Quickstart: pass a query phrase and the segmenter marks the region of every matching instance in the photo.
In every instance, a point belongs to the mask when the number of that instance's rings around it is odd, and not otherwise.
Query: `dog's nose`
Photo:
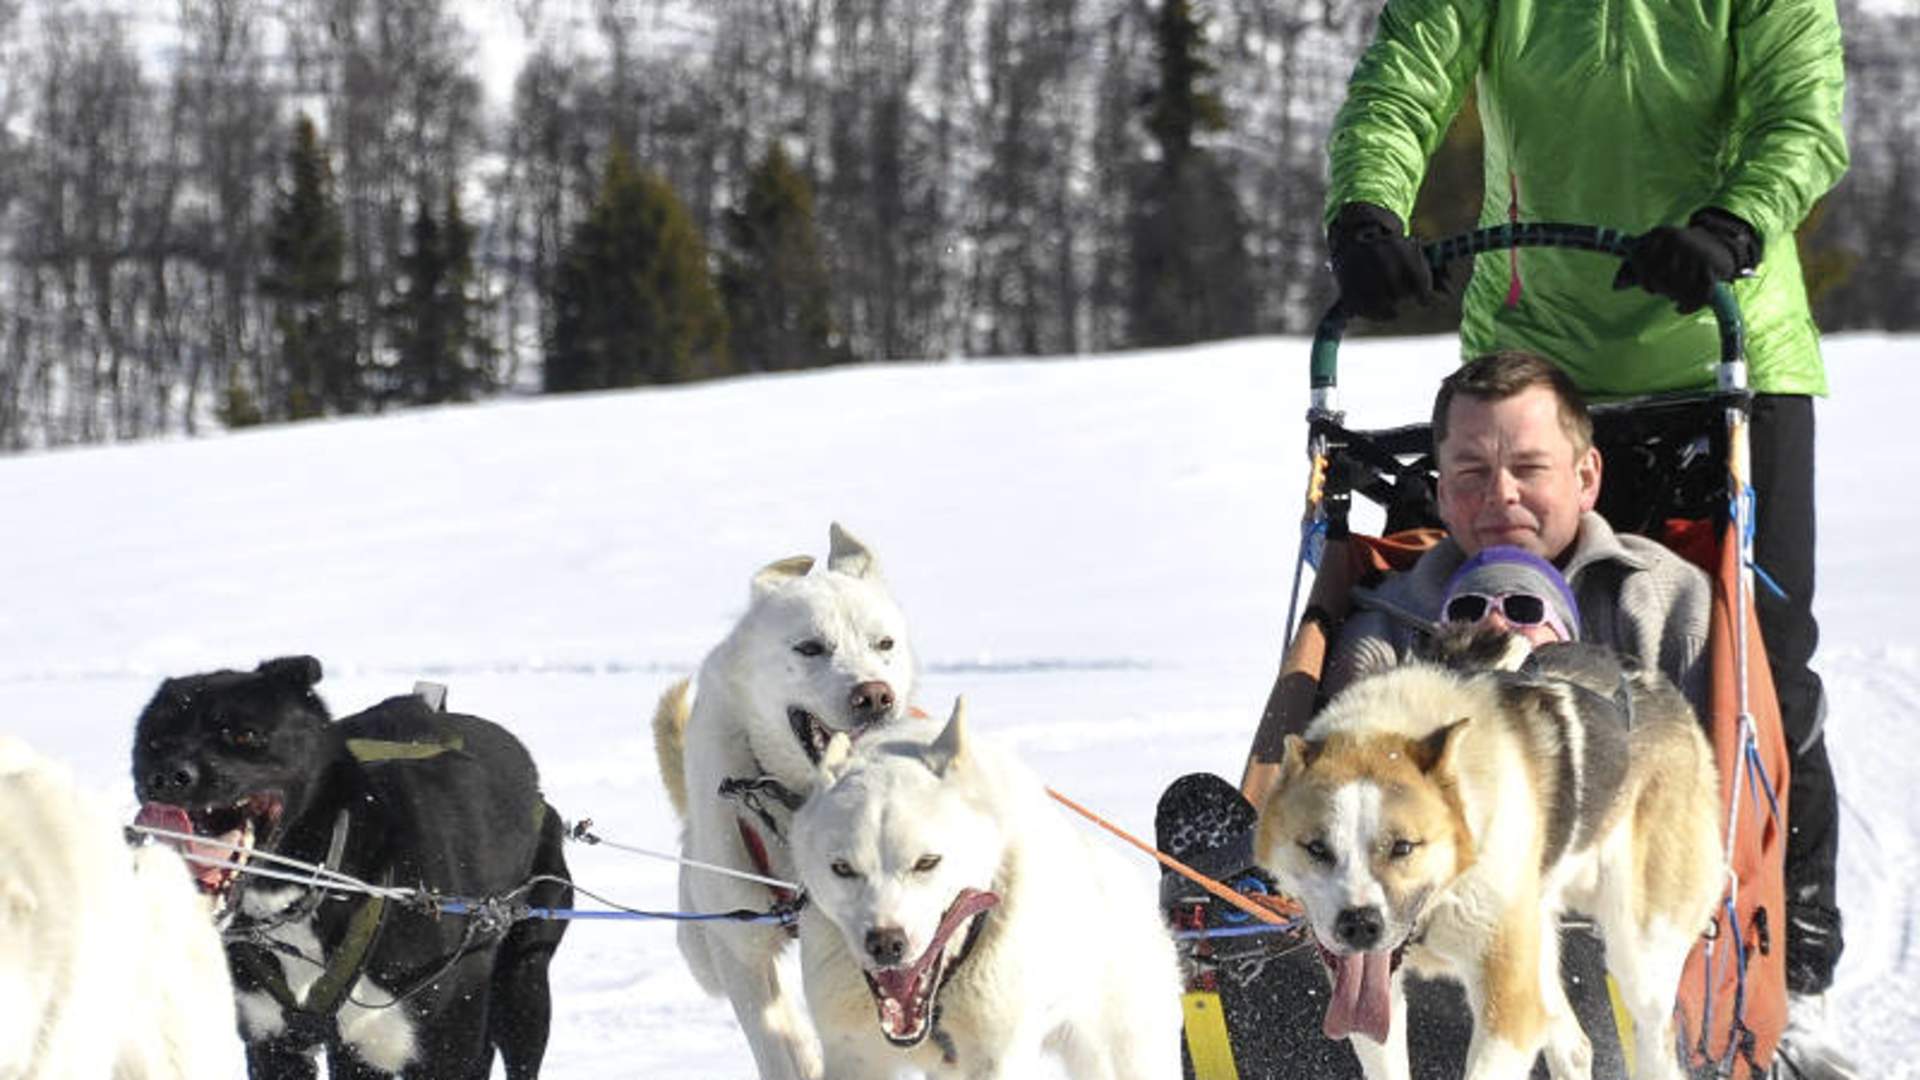
[[[199,770],[190,761],[162,762],[147,777],[142,798],[148,801],[161,800],[186,793],[195,787],[199,779]]]
[[[1378,909],[1373,907],[1345,908],[1336,918],[1335,930],[1341,941],[1356,949],[1364,951],[1373,949],[1380,941],[1384,928],[1382,917]]]
[[[865,940],[867,952],[876,963],[885,966],[896,966],[901,963],[905,953],[906,943],[904,931],[898,928],[877,928],[868,931]]]
[[[865,723],[875,720],[891,711],[895,702],[894,692],[886,682],[877,680],[860,683],[853,688],[850,695],[851,714],[856,723]]]

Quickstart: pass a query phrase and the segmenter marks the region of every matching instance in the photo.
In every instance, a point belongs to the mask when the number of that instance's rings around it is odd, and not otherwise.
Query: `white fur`
[[[0,735],[0,1080],[181,1080],[238,1075],[244,1068],[225,956],[210,913],[179,856],[163,846],[129,850],[119,825],[75,787],[67,770],[37,757],[21,740]]]
[[[896,700],[885,724],[905,714],[918,676],[904,618],[885,585],[872,552],[835,524],[828,564],[815,570],[810,559],[782,560],[760,571],[753,579],[748,609],[701,665],[683,737],[685,813],[683,851],[689,858],[754,871],[739,833],[739,807],[716,794],[723,779],[772,775],[796,793],[805,794],[816,776],[813,763],[793,733],[787,709],[803,707],[834,729],[852,728],[850,694],[862,683],[885,682]],[[786,931],[771,925],[682,923],[678,938],[682,954],[703,989],[729,997],[764,1080],[820,1077],[819,1048],[789,969],[775,962],[790,941]],[[679,899],[683,910],[708,912],[770,907],[773,897],[765,886],[688,868],[680,874]],[[793,880],[792,863],[780,839],[765,835],[772,877]],[[809,642],[823,647],[819,655],[805,656],[795,647]],[[662,752],[662,770],[674,768],[674,755]]]
[[[823,1041],[827,1075],[837,1080],[892,1077],[902,1069],[922,1070],[927,1076],[1018,1079],[1037,1075],[1042,1057],[1058,1057],[1069,1075],[1086,1080],[1140,1080],[1179,1076],[1180,986],[1174,949],[1161,919],[1150,866],[1129,864],[1111,840],[1072,823],[1049,799],[1039,779],[1008,756],[964,734],[959,707],[938,740],[927,723],[893,738],[875,736],[858,742],[830,788],[819,791],[794,817],[794,853],[809,899],[800,924],[806,994]],[[940,996],[937,1033],[909,1050],[886,1040],[863,972],[877,965],[864,948],[870,930],[904,930],[908,960],[924,953],[944,913],[964,887],[995,892],[1001,904],[985,913],[971,951],[956,963]],[[958,955],[967,931],[948,941],[948,955]]]

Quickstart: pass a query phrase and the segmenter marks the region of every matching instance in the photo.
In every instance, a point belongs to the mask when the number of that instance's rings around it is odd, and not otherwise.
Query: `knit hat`
[[[1457,597],[1469,594],[1499,600],[1511,595],[1536,596],[1545,602],[1544,623],[1557,632],[1562,641],[1578,641],[1580,622],[1578,606],[1568,582],[1550,562],[1519,547],[1497,546],[1484,549],[1464,562],[1448,581],[1440,607],[1440,621],[1448,621],[1447,613]],[[1483,605],[1480,615],[1459,621],[1477,621],[1486,613]],[[1509,623],[1523,621],[1508,616]]]

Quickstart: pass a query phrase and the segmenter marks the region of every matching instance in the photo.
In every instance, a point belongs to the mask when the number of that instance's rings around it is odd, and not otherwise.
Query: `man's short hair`
[[[1459,395],[1487,402],[1502,401],[1534,387],[1546,387],[1557,399],[1560,424],[1572,443],[1577,458],[1593,445],[1593,421],[1584,397],[1564,370],[1541,356],[1520,350],[1503,350],[1475,357],[1444,378],[1436,395],[1431,424],[1433,444],[1436,452],[1448,434],[1448,415],[1452,401]]]

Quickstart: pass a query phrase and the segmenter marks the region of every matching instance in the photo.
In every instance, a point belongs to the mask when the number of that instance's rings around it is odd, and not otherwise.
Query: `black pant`
[[[1315,1080],[1359,1080],[1364,1075],[1347,1040],[1327,1040],[1321,1031],[1329,980],[1314,949],[1299,947],[1271,961],[1257,984],[1249,987],[1225,986],[1223,996],[1242,1077],[1257,1080],[1278,1076],[1311,1077]],[[1413,1080],[1456,1080],[1463,1075],[1473,1024],[1463,989],[1453,981],[1406,978],[1409,1059]],[[1567,929],[1561,935],[1562,972],[1569,1003],[1593,1045],[1593,1080],[1625,1080],[1625,1062],[1608,995],[1603,942],[1589,930]],[[1538,1059],[1531,1074],[1538,1079],[1547,1076],[1544,1059]]]
[[[1757,395],[1751,413],[1752,480],[1756,495],[1754,561],[1780,589],[1779,593],[1762,581],[1755,585],[1757,614],[1780,704],[1782,724],[1792,757],[1785,873],[1788,904],[1788,987],[1796,992],[1819,993],[1827,988],[1844,945],[1836,896],[1836,870],[1839,824],[1837,793],[1823,735],[1825,699],[1821,678],[1808,667],[1817,645],[1818,627],[1811,611],[1815,585],[1814,408],[1810,396]]]

